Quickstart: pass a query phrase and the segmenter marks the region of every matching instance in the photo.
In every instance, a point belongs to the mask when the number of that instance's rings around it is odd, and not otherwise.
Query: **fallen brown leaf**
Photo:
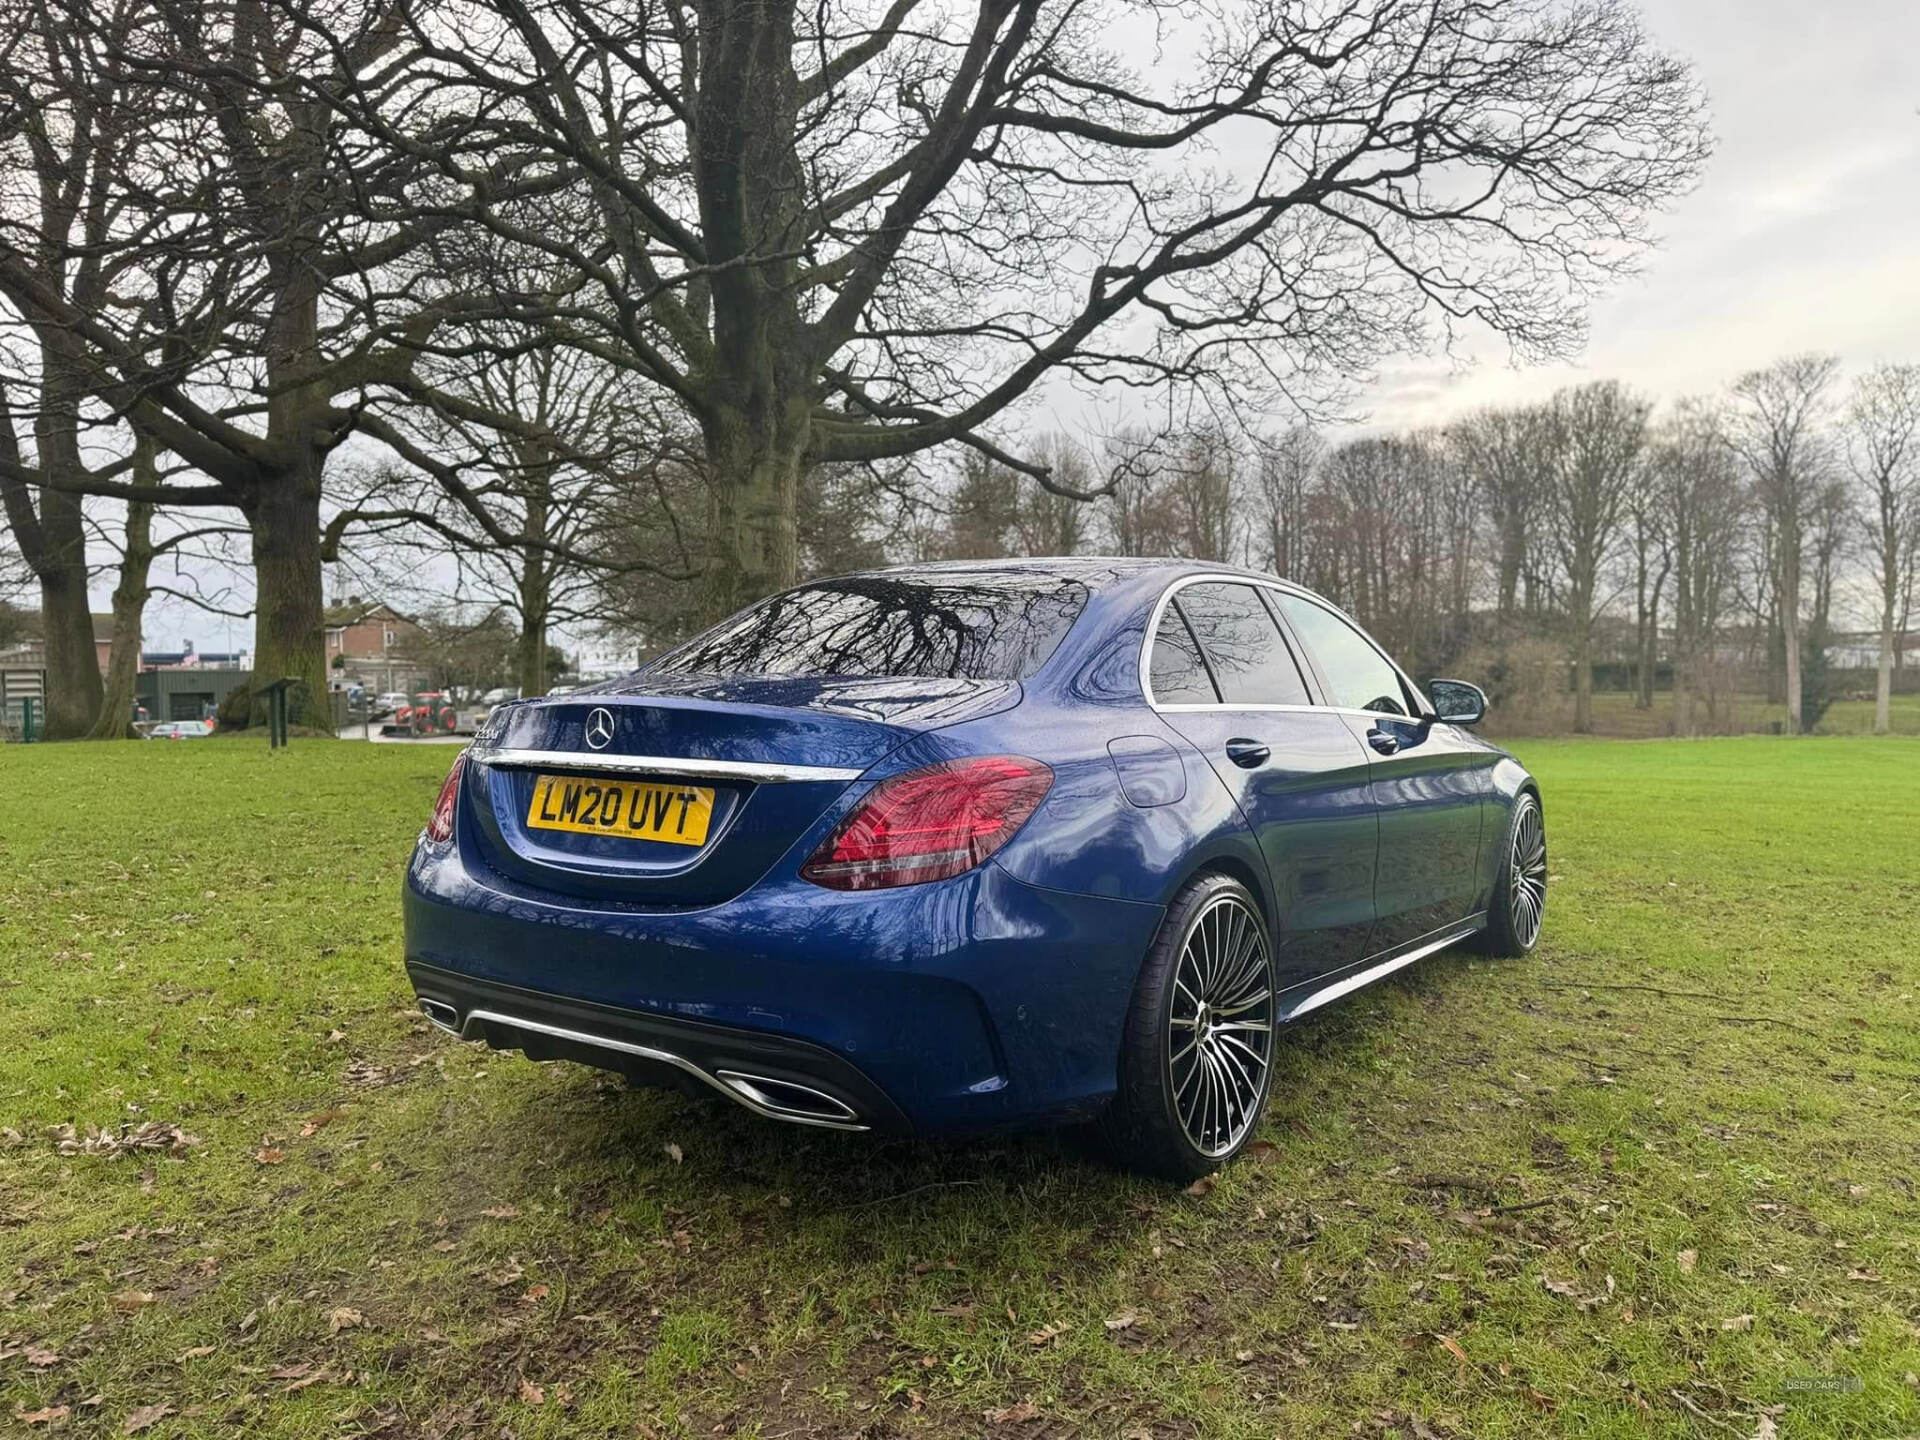
[[[1754,1316],[1750,1314],[1741,1314],[1721,1320],[1720,1329],[1724,1332],[1739,1331],[1743,1332],[1752,1330],[1754,1323]]]
[[[125,1313],[132,1313],[148,1305],[155,1303],[156,1296],[151,1292],[129,1289],[115,1293],[111,1298],[111,1303],[115,1309]]]
[[[174,1407],[167,1403],[162,1402],[138,1407],[129,1413],[121,1427],[121,1433],[131,1435],[145,1430],[174,1412]]]
[[[1697,1261],[1697,1250],[1687,1249],[1677,1253],[1676,1260],[1678,1267],[1683,1274],[1693,1274]]]
[[[216,1351],[216,1347],[208,1345],[189,1348],[176,1357],[176,1363],[183,1364],[188,1361],[213,1355]]]
[[[1138,1316],[1133,1310],[1127,1310],[1114,1317],[1109,1318],[1103,1322],[1106,1330],[1110,1332],[1118,1332],[1126,1330],[1137,1324]]]
[[[518,1398],[530,1405],[539,1406],[545,1403],[545,1393],[544,1388],[522,1378],[518,1386]]]
[[[665,1153],[676,1166],[683,1163],[683,1150],[677,1143],[668,1142],[662,1147]]]
[[[328,1311],[326,1317],[329,1323],[329,1334],[336,1334],[344,1329],[364,1327],[365,1321],[362,1312],[352,1307],[340,1306]]]
[[[1193,1182],[1185,1188],[1185,1193],[1190,1196],[1201,1197],[1210,1193],[1216,1183],[1213,1176],[1203,1176]]]
[[[1004,1408],[985,1412],[985,1419],[991,1424],[999,1425],[1004,1424],[1021,1423],[1038,1418],[1040,1412],[1036,1404],[1029,1398]]]
[[[486,1218],[499,1219],[506,1219],[518,1217],[521,1213],[518,1208],[510,1206],[497,1206],[484,1209],[479,1213]]]
[[[253,1157],[257,1163],[264,1165],[277,1165],[283,1162],[285,1158],[285,1152],[278,1147],[268,1146],[257,1151]]]
[[[48,1424],[66,1418],[70,1413],[70,1407],[63,1404],[28,1412],[16,1412],[16,1419],[25,1425]]]

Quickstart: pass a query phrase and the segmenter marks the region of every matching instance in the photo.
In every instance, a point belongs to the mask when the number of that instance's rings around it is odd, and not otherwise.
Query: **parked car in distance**
[[[480,702],[483,706],[492,707],[520,698],[519,688],[507,687],[496,687],[485,692],[480,698]]]
[[[424,1013],[450,1032],[543,1059],[577,1059],[650,1082],[716,1091],[766,1118],[844,1130],[927,1134],[1097,1120],[1125,1164],[1185,1180],[1210,1172],[1247,1145],[1268,1096],[1282,1027],[1457,941],[1513,957],[1535,946],[1544,914],[1547,851],[1538,786],[1514,757],[1472,733],[1486,698],[1457,680],[1418,686],[1351,620],[1313,593],[1265,575],[1187,562],[1074,558],[920,566],[811,582],[747,609],[619,681],[496,709],[446,778],[403,886],[406,963]]]
[[[214,726],[206,721],[188,721],[161,722],[153,725],[145,732],[148,740],[173,740],[205,738],[213,734]]]
[[[404,692],[385,692],[376,696],[372,705],[372,712],[376,717],[393,713],[410,703],[410,697]]]

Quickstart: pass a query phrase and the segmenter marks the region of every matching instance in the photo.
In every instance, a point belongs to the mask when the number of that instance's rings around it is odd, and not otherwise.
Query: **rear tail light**
[[[456,758],[438,794],[431,817],[425,832],[427,839],[435,843],[444,843],[451,839],[453,832],[455,808],[466,760],[464,749]]]
[[[837,827],[801,869],[801,875],[816,884],[838,890],[869,890],[946,879],[973,869],[1002,848],[1036,810],[1050,788],[1053,773],[1043,762],[1016,756],[993,756],[942,762],[881,781]]]

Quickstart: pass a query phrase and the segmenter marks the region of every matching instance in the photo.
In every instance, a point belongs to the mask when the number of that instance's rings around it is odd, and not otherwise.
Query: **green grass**
[[[1920,744],[1905,740],[1525,744],[1545,790],[1554,878],[1546,942],[1524,963],[1441,955],[1288,1034],[1261,1149],[1200,1196],[1112,1173],[1061,1136],[895,1145],[773,1127],[738,1112],[451,1042],[413,1016],[400,964],[396,902],[403,861],[449,752],[309,741],[277,755],[252,742],[0,749],[0,1126],[0,1262],[0,1430],[109,1435],[167,1405],[149,1436],[1047,1435],[1464,1437],[1750,1435],[1886,1437],[1920,1432],[1920,1039],[1914,1023],[1920,980]],[[121,1129],[154,1120],[198,1138],[177,1153],[61,1155],[54,1127]],[[1857,1377],[1856,1393],[1796,1393],[1798,1377]]]

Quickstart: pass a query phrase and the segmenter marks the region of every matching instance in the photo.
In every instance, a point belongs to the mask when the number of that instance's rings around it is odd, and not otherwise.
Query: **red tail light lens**
[[[452,838],[455,808],[467,756],[463,750],[456,758],[440,790],[425,833],[427,839],[435,843],[444,843]]]
[[[1014,756],[994,756],[944,762],[895,776],[879,783],[802,867],[801,876],[823,887],[848,891],[887,888],[949,878],[972,869],[1001,849],[1035,811],[1051,787],[1052,771],[1040,761]]]

